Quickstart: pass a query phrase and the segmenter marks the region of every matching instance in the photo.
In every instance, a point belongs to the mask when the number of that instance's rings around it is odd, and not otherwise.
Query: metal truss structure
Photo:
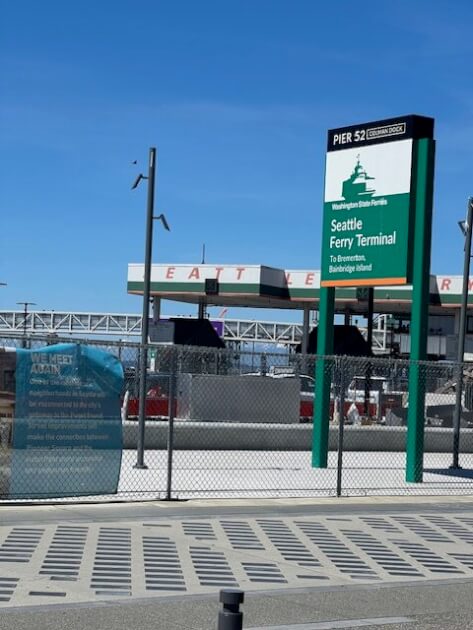
[[[302,324],[257,321],[237,320],[231,320],[229,319],[224,321],[224,340],[232,342],[248,342],[276,344],[287,346],[295,346],[300,343],[302,336]]]
[[[25,334],[30,335],[34,334],[53,335],[114,336],[122,339],[133,338],[141,335],[141,315],[131,314],[43,311],[32,311],[27,313],[26,321],[24,311],[0,311],[0,336],[8,336]],[[233,319],[220,320],[224,322],[224,340],[235,344],[244,343],[273,344],[288,347],[294,347],[301,342],[302,334],[302,324]],[[386,334],[380,326],[375,327],[373,341],[374,350],[384,349],[386,345]]]
[[[25,322],[25,315],[23,311],[0,311],[0,334],[5,336],[23,334],[63,335],[106,336],[110,335],[123,338],[136,337],[141,335],[141,315],[125,314],[45,311],[32,311],[27,313]],[[302,324],[224,319],[224,340],[231,342],[248,342],[276,344],[294,346],[298,344],[302,336]]]

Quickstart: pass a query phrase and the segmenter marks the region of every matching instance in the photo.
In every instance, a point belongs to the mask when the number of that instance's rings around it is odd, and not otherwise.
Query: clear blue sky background
[[[88,0],[81,2],[19,0],[2,4],[0,95],[1,187],[0,280],[9,284],[0,290],[0,308],[13,308],[18,300],[36,301],[39,309],[141,312],[140,299],[126,294],[127,262],[142,262],[146,186],[133,192],[129,189],[137,173],[133,158],[145,169],[149,145],[158,146],[157,208],[166,213],[173,232],[166,233],[156,226],[154,262],[200,262],[202,242],[207,243],[207,262],[261,264],[290,268],[320,268],[323,169],[327,128],[409,113],[435,116],[438,140],[432,266],[434,273],[461,273],[463,250],[457,220],[464,217],[467,196],[473,194],[473,5],[470,1],[320,2],[313,0],[166,1]]]

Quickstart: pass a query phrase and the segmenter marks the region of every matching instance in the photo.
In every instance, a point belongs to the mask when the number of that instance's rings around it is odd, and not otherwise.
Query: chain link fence
[[[379,358],[328,357],[323,365],[330,371],[331,388],[328,468],[312,468],[312,427],[316,356],[252,351],[245,349],[217,349],[180,346],[149,346],[144,453],[145,468],[136,468],[139,431],[138,406],[140,345],[136,343],[42,338],[9,338],[0,340],[0,418],[0,501],[102,500],[181,499],[197,497],[259,497],[470,493],[473,487],[473,369],[462,365],[463,385],[460,450],[461,469],[451,470],[456,383],[460,371],[455,363],[427,362],[418,365],[425,390],[424,483],[405,483],[406,424],[409,401],[409,361]],[[20,479],[15,494],[5,492],[15,455],[12,436],[22,420],[14,415],[20,393],[16,387],[14,353],[3,350],[27,347],[34,350],[62,341],[95,348],[114,356],[123,367],[124,379],[115,407],[122,419],[104,417],[103,421],[121,425],[117,484],[113,492],[91,491],[80,472],[77,458],[104,457],[107,445],[97,448],[70,446],[70,467],[63,465],[54,474],[55,458],[60,453],[51,446],[38,450],[56,481],[38,497],[30,489],[26,472],[16,463],[15,475]],[[57,476],[67,478],[77,477],[74,493],[61,497]],[[95,476],[106,475],[108,463],[95,462]],[[74,424],[74,414],[68,411],[62,420]],[[82,385],[88,383],[87,373],[81,375]]]
[[[463,391],[460,421],[461,433],[461,469],[452,470],[453,433],[457,375],[457,364],[441,362],[421,362],[417,364],[420,383],[425,392],[423,482],[419,484],[405,483],[407,423],[409,400],[409,372],[413,365],[411,361],[339,357],[338,362],[338,404],[343,407],[343,412],[335,415],[331,425],[338,425],[337,438],[333,435],[333,444],[342,455],[339,465],[340,475],[336,494],[356,495],[363,494],[427,494],[470,493],[473,487],[473,406],[472,395],[473,373],[468,365],[463,366]]]

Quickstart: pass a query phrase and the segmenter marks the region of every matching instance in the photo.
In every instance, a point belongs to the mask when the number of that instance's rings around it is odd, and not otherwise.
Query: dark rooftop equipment
[[[334,325],[334,355],[341,356],[362,356],[367,357],[372,356],[372,352],[360,331],[356,326],[342,325]],[[308,349],[308,354],[315,354],[317,350],[317,339],[318,329],[314,328],[309,334]],[[301,343],[296,348],[296,352],[301,353]]]
[[[150,340],[159,343],[159,342],[180,345],[196,346],[218,348],[225,348],[224,342],[219,336],[208,319],[180,318],[176,317],[150,326]],[[164,327],[167,330],[163,331]]]

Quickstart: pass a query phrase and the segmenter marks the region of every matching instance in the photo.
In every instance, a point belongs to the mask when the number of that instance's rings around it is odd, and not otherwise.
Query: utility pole
[[[23,305],[24,307],[23,331],[22,347],[25,348],[27,347],[27,324],[28,306],[34,306],[37,304],[33,302],[23,301],[25,302],[17,302],[18,305]]]
[[[199,300],[198,309],[198,319],[202,319],[206,318],[207,313],[206,302],[206,298],[204,297]],[[205,263],[205,242],[202,247],[202,255],[201,264],[204,265]]]
[[[146,413],[148,340],[149,322],[149,310],[152,254],[153,234],[153,219],[160,219],[165,229],[169,231],[169,226],[164,215],[154,216],[155,177],[156,171],[156,148],[152,147],[149,151],[148,175],[139,174],[131,188],[136,189],[143,178],[148,180],[145,244],[145,257],[144,276],[143,297],[142,328],[140,354],[139,408],[137,458],[135,468],[142,469],[147,469],[144,459],[145,429]]]
[[[367,342],[369,347],[370,357],[372,353],[373,337],[373,328],[374,306],[374,288],[370,286],[367,290],[368,303],[367,316]],[[370,416],[370,402],[371,380],[372,370],[371,359],[369,358],[366,370],[365,379],[364,406],[364,416]]]
[[[468,296],[471,253],[472,230],[473,214],[473,197],[470,197],[468,201],[467,216],[466,221],[460,221],[459,225],[465,237],[463,283],[458,339],[457,370],[455,407],[453,421],[453,455],[451,469],[459,469],[459,450],[462,403],[463,375],[463,365],[465,345],[465,340],[467,316]]]

